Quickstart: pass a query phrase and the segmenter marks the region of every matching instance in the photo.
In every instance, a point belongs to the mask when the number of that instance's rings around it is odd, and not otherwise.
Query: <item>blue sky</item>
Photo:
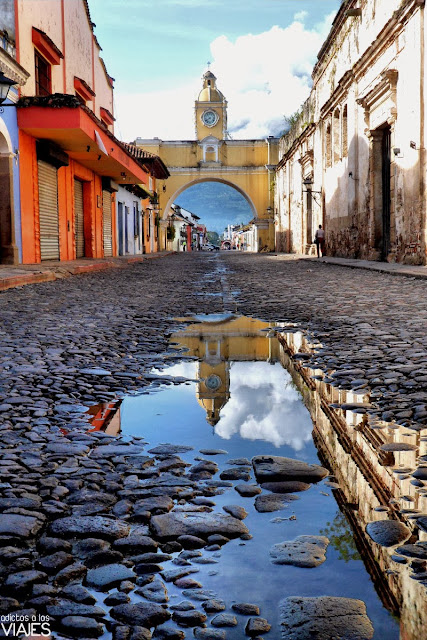
[[[332,20],[340,4],[339,0],[89,0],[92,18],[96,25],[95,32],[103,49],[102,53],[109,73],[116,78],[115,89],[117,125],[116,134],[125,139],[160,137],[164,139],[194,139],[193,106],[208,59],[212,64],[211,69],[217,75],[219,87],[228,99],[230,131],[234,138],[259,137],[273,133],[283,121],[283,117],[295,111],[308,94],[310,83],[310,72],[318,51],[330,28]]]

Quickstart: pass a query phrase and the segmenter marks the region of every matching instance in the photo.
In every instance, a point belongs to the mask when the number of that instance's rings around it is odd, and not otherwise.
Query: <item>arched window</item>
[[[332,129],[330,119],[325,124],[325,139],[324,144],[325,144],[324,148],[325,156],[325,167],[328,168],[332,166],[332,133],[331,129]]]
[[[342,118],[342,158],[347,157],[348,153],[348,123],[347,108],[347,104],[343,107]]]
[[[333,118],[333,162],[335,163],[339,162],[341,158],[340,129],[340,111],[338,108],[334,111]]]
[[[206,155],[205,157],[207,162],[212,162],[216,161],[216,151],[215,147],[211,146],[207,146],[209,147],[206,147]]]

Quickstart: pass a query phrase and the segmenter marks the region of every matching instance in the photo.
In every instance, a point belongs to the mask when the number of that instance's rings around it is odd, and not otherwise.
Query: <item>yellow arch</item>
[[[254,219],[257,215],[257,210],[250,196],[240,187],[232,181],[217,177],[203,177],[194,179],[176,189],[175,193],[168,200],[162,215],[163,220],[167,218],[171,210],[171,206],[179,195],[189,188],[195,185],[207,182],[218,182],[226,185],[234,189],[243,196],[251,208],[252,216]]]

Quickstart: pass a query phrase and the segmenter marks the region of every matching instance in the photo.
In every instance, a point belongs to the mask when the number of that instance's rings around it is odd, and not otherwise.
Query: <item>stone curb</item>
[[[140,263],[150,260],[168,257],[176,253],[171,251],[162,253],[148,254],[141,256],[132,256],[108,260],[102,260],[85,264],[77,263],[59,263],[49,268],[40,267],[42,271],[23,273],[26,265],[12,266],[7,269],[7,274],[4,278],[0,269],[0,292],[13,288],[34,284],[53,281],[71,276],[102,271],[113,268],[124,268],[131,264]],[[10,275],[10,271],[15,268],[20,272],[15,275]]]

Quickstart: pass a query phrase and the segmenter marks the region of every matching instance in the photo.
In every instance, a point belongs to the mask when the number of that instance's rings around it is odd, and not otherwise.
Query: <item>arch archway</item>
[[[180,186],[168,200],[163,212],[163,220],[167,219],[172,206],[179,195],[189,188],[196,185],[208,182],[225,184],[227,186],[237,191],[241,195],[242,195],[250,207],[253,218],[257,217],[257,210],[250,196],[240,187],[232,181],[217,177],[204,177],[202,178],[194,179]]]
[[[12,163],[13,155],[10,137],[4,122],[0,118],[0,191],[1,195],[0,202],[0,263],[5,264],[11,264],[15,262],[14,247],[14,233],[12,217],[13,211],[13,168]]]

